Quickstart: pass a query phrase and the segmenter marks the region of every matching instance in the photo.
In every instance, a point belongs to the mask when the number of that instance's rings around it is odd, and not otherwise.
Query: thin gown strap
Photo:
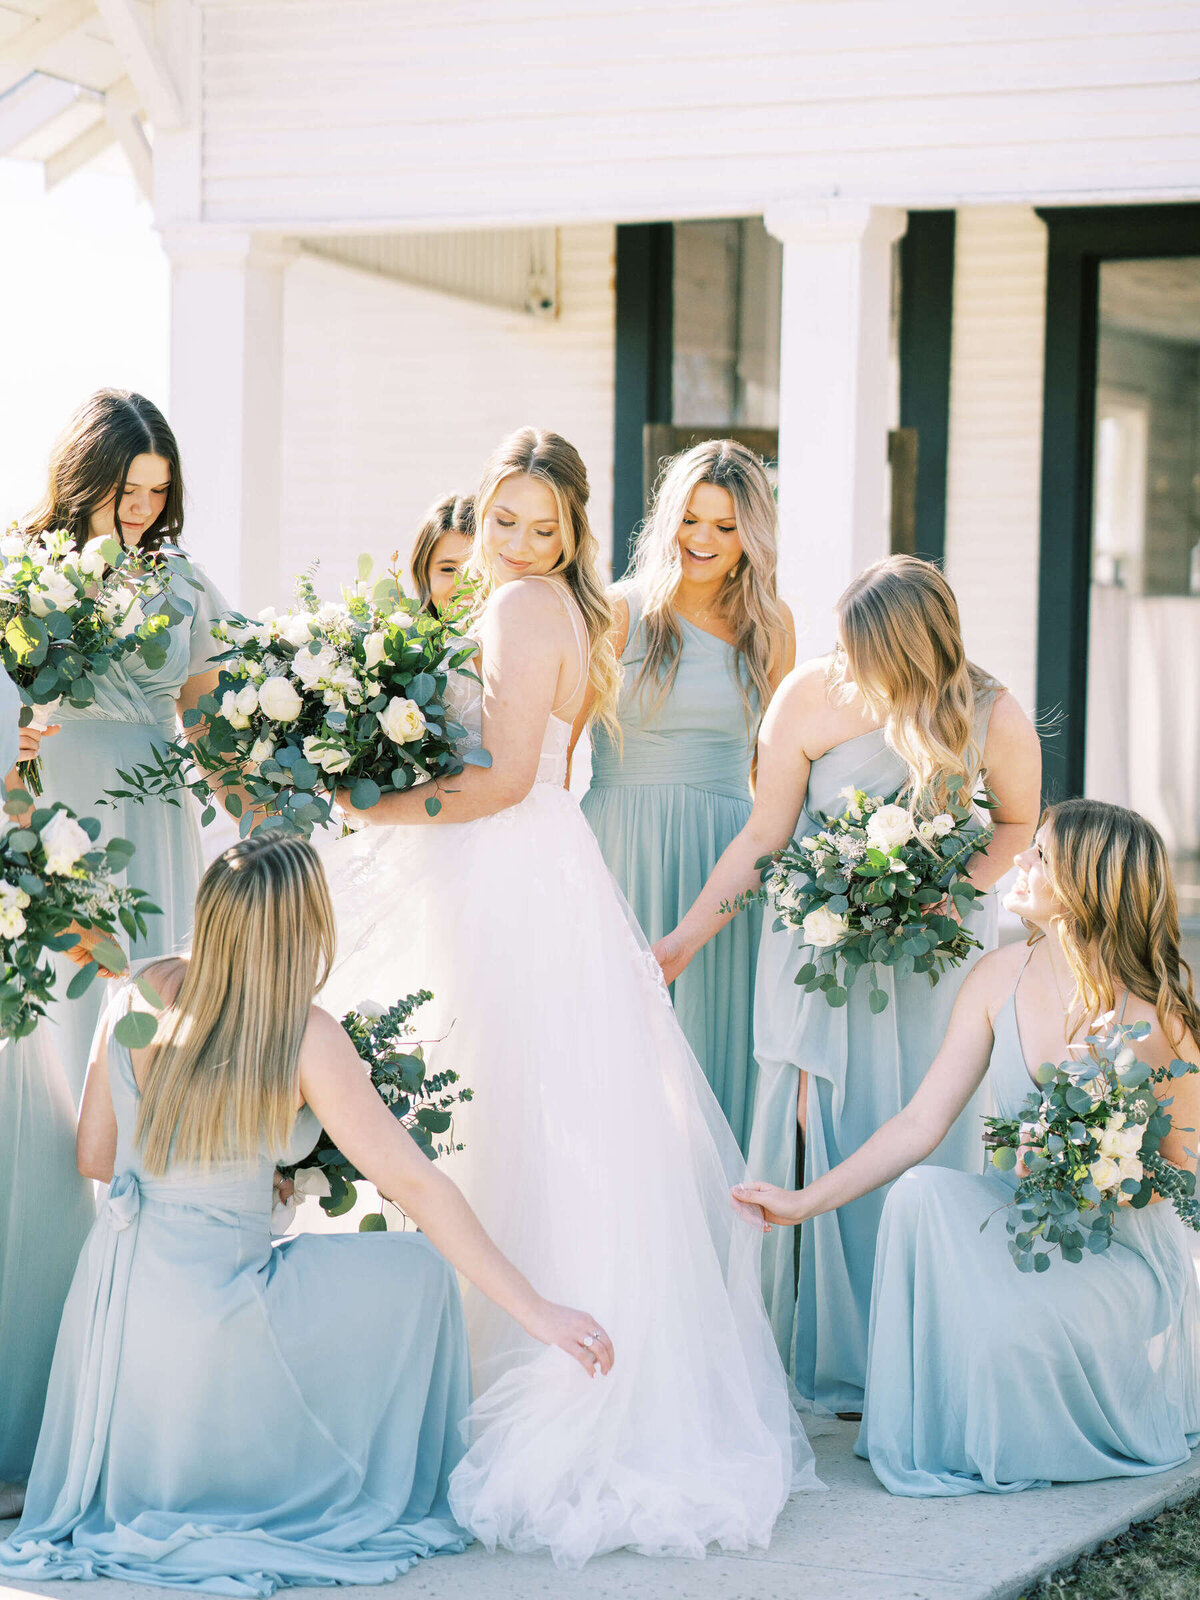
[[[1008,1003],[1012,1004],[1015,1011],[1016,996],[1018,988],[1037,946],[1029,945],[1025,959],[1022,964],[1010,992]]]
[[[1130,995],[1130,991],[1127,987],[1118,1018],[1118,1023],[1123,1023],[1126,1009]]]
[[[552,708],[551,715],[557,715],[562,708],[570,704],[586,681],[588,665],[588,655],[586,626],[576,604],[568,597],[559,581],[547,575],[543,578],[556,594],[567,613],[571,626],[579,658],[579,668],[576,680],[569,694]]]

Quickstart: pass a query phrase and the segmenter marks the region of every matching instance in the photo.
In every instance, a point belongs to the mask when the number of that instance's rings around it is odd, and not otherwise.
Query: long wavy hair
[[[324,873],[315,850],[304,840],[272,834],[252,836],[228,848],[208,868],[198,888],[191,954],[178,995],[162,1014],[149,1056],[135,1133],[148,1174],[163,1174],[169,1161],[198,1166],[254,1157],[264,1150],[277,1154],[285,1149],[295,1121],[298,1098],[298,1057],[314,997],[328,976],[335,949],[335,922]]]
[[[585,466],[577,450],[558,433],[527,427],[516,432],[498,446],[486,464],[475,500],[475,524],[480,532],[502,482],[511,476],[523,473],[546,484],[555,498],[563,550],[553,572],[563,580],[583,615],[589,643],[588,678],[595,697],[588,718],[616,730],[616,706],[622,680],[611,637],[613,617],[599,570],[599,545],[588,521],[587,506],[590,490]],[[482,606],[494,583],[481,536],[469,565],[478,585],[478,604]]]
[[[1158,1020],[1173,1048],[1178,1048],[1187,1033],[1200,1047],[1200,1014],[1192,970],[1182,954],[1177,898],[1165,845],[1157,829],[1137,812],[1097,800],[1078,797],[1055,804],[1045,812],[1043,858],[1048,884],[1061,909],[1053,918],[1076,987],[1074,1002],[1083,1013],[1075,1034],[1115,1008],[1124,989],[1153,1005]],[[1044,936],[1035,931],[1031,943]]]
[[[961,779],[963,796],[973,792],[981,774],[983,752],[974,733],[980,696],[1000,694],[1001,684],[966,658],[956,598],[949,584],[936,566],[912,556],[895,555],[870,565],[849,584],[836,605],[841,646],[830,664],[830,693],[846,693],[855,684],[871,714],[884,723],[886,741],[907,765],[910,776],[905,790],[912,808],[942,810],[949,796],[948,779]]]
[[[772,675],[783,654],[787,630],[777,591],[777,508],[770,483],[760,458],[740,443],[723,438],[703,442],[667,462],[658,482],[651,511],[637,539],[630,581],[640,592],[645,653],[634,688],[643,698],[652,690],[651,712],[659,708],[670,694],[679,668],[682,634],[673,603],[681,580],[680,531],[694,488],[707,483],[725,489],[731,497],[743,554],[725,580],[716,602],[718,613],[734,633],[736,675],[750,725],[756,720],[752,695],[757,695],[759,716],[764,712],[773,692]]]
[[[410,560],[410,568],[416,596],[423,610],[433,612],[435,608],[432,599],[430,573],[439,541],[449,532],[473,541],[475,533],[474,497],[450,494],[442,498],[430,508],[416,537]]]
[[[114,520],[118,538],[124,543],[119,517],[120,498],[133,460],[141,454],[155,454],[169,462],[170,482],[162,512],[141,538],[140,548],[152,553],[166,543],[178,544],[184,522],[184,490],[177,441],[162,412],[149,400],[136,392],[101,388],[79,408],[57,440],[51,453],[47,489],[40,503],[23,523],[25,530],[37,534],[61,527],[71,532],[78,549],[90,539],[90,516],[114,494]]]

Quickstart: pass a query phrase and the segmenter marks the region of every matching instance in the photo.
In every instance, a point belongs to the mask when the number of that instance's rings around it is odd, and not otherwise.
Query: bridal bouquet
[[[1200,1231],[1200,1209],[1194,1173],[1177,1167],[1160,1155],[1160,1145],[1172,1129],[1171,1100],[1158,1098],[1151,1087],[1200,1070],[1179,1058],[1154,1071],[1137,1059],[1135,1044],[1150,1032],[1150,1023],[1110,1024],[1105,1031],[1086,1039],[1092,1057],[1082,1063],[1042,1064],[1036,1075],[1039,1087],[1031,1091],[1019,1118],[984,1117],[984,1142],[998,1171],[1012,1171],[1023,1155],[1025,1173],[1017,1184],[1006,1225],[1010,1251],[1020,1271],[1047,1271],[1055,1249],[1071,1264],[1110,1248],[1119,1203],[1142,1209],[1156,1195],[1171,1202],[1185,1225]]]
[[[144,799],[153,794],[178,804],[178,791],[190,790],[204,806],[203,822],[213,820],[215,791],[240,789],[249,797],[249,809],[238,794],[226,794],[225,804],[249,832],[255,810],[265,813],[261,826],[286,828],[307,835],[330,820],[337,786],[348,786],[354,806],[367,809],[384,794],[452,777],[468,763],[488,765],[485,751],[458,752],[466,731],[455,719],[450,691],[454,674],[465,670],[477,651],[456,620],[430,616],[402,592],[394,572],[372,584],[370,557],[361,557],[358,582],[337,602],[321,602],[307,574],[297,582],[298,607],[281,615],[268,607],[253,620],[234,613],[214,624],[213,636],[227,648],[213,660],[220,673],[216,689],[183,717],[190,736],[157,751],[154,760],[120,776],[129,788],[111,792],[113,798]],[[433,789],[424,804],[432,816],[442,806]]]
[[[180,616],[171,603],[162,560],[126,551],[115,538],[95,538],[78,551],[70,532],[60,529],[33,536],[14,527],[0,537],[0,662],[18,687],[27,708],[21,720],[46,725],[63,699],[77,707],[87,707],[95,698],[95,679],[107,673],[113,661],[131,653],[140,653],[151,668],[163,664],[167,646],[166,630]],[[40,764],[35,761],[22,767],[22,779],[33,795],[41,794]]]
[[[762,889],[744,899],[768,899],[777,913],[776,926],[797,928],[815,956],[801,967],[795,980],[809,992],[822,991],[830,1006],[843,1006],[861,970],[871,983],[868,999],[872,1012],[881,1012],[888,1004],[887,992],[875,981],[876,965],[893,967],[901,978],[920,971],[935,985],[943,971],[980,945],[943,906],[964,914],[981,894],[962,872],[965,862],[991,842],[991,828],[970,827],[976,814],[969,800],[961,799],[962,780],[952,778],[947,809],[923,820],[905,807],[855,789],[843,791],[848,804],[841,817],[824,817],[821,830],[756,863],[763,874]],[[992,798],[986,795],[978,803],[986,808]]]
[[[26,824],[16,823],[0,835],[0,1038],[21,1037],[33,1031],[52,997],[57,973],[45,953],[65,951],[79,943],[80,930],[98,930],[104,937],[95,947],[92,960],[73,976],[65,992],[70,999],[79,997],[97,976],[100,962],[111,971],[125,967],[125,954],[112,942],[122,929],[131,937],[145,934],[147,916],[158,912],[143,890],[114,881],[135,852],[133,844],[118,837],[98,846],[100,824],[91,817],[78,818],[65,805],[34,809]],[[153,1018],[143,1012],[130,1012],[115,1028],[119,1041],[135,1048],[153,1038]],[[5,803],[10,814],[29,810],[30,796],[13,790]],[[147,987],[142,990],[153,1004],[156,998]]]
[[[459,1075],[449,1070],[427,1077],[422,1047],[410,1045],[412,1013],[433,996],[423,990],[386,1009],[374,1002],[363,1002],[341,1020],[369,1071],[372,1083],[391,1112],[431,1159],[464,1148],[453,1137],[453,1107],[474,1098],[470,1088],[456,1088]],[[364,1177],[323,1130],[315,1147],[302,1164],[279,1167],[280,1176],[292,1179],[297,1196],[316,1197],[328,1215],[338,1217],[351,1210],[357,1201],[356,1181]],[[360,1231],[383,1231],[387,1226],[381,1210],[361,1220]]]

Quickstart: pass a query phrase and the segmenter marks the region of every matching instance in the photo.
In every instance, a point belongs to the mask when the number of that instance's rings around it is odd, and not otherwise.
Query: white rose
[[[366,999],[357,1003],[353,1009],[362,1017],[373,1020],[377,1019],[383,1016],[389,1008],[378,1001]]]
[[[25,890],[5,880],[0,880],[0,901],[6,906],[23,909],[30,904],[30,896]]]
[[[343,604],[335,602],[325,602],[318,608],[316,619],[319,626],[323,628],[334,627],[346,621],[349,615],[348,608]]]
[[[798,909],[804,899],[805,891],[801,885],[793,880],[789,880],[777,890],[775,896],[776,902],[780,907],[791,910]]]
[[[100,546],[107,542],[104,537],[98,537],[87,541],[78,557],[78,565],[81,572],[86,576],[93,579],[101,578],[109,566]]]
[[[907,808],[890,803],[881,807],[871,815],[866,824],[866,835],[869,845],[886,853],[908,841],[913,833],[913,819]]]
[[[291,723],[301,713],[303,701],[287,678],[273,677],[266,680],[258,691],[259,706],[266,717],[274,722]]]
[[[223,694],[220,709],[220,715],[235,729],[244,729],[250,726],[250,717],[238,711],[238,694],[231,690]]]
[[[92,848],[92,841],[80,825],[64,810],[58,810],[40,833],[40,839],[47,858],[46,872],[56,875],[69,875],[82,855]]]
[[[376,631],[366,635],[363,641],[366,669],[369,671],[379,664],[384,655],[386,636],[382,631]]]
[[[922,842],[930,846],[938,836],[931,820],[923,820],[918,824],[917,833]]]
[[[337,661],[336,653],[331,646],[325,645],[315,654],[308,650],[299,650],[292,663],[292,672],[306,688],[312,689],[333,670]]]
[[[1126,1155],[1118,1162],[1120,1182],[1131,1179],[1140,1183],[1144,1177],[1143,1165],[1140,1159],[1134,1155]]]
[[[1101,1155],[1092,1162],[1089,1169],[1092,1181],[1102,1194],[1117,1188],[1121,1180],[1119,1164],[1107,1156]]]
[[[292,613],[279,619],[278,628],[279,636],[290,645],[298,649],[310,644],[312,636],[312,628],[308,615]]]
[[[73,537],[67,530],[61,528],[46,531],[41,537],[41,543],[43,547],[51,556],[60,557],[64,555],[73,548]]]
[[[317,1165],[312,1167],[300,1168],[295,1172],[293,1180],[295,1192],[303,1197],[328,1198],[332,1191],[329,1179],[322,1167]]]
[[[941,813],[934,816],[931,820],[930,826],[937,837],[945,837],[955,830],[955,819],[949,813]]]
[[[15,561],[25,554],[26,547],[26,541],[16,529],[10,529],[0,536],[0,555],[7,561]]]
[[[19,937],[26,930],[26,920],[21,910],[14,906],[6,904],[0,908],[0,937],[7,939],[13,939]]]
[[[62,610],[72,607],[79,597],[73,583],[62,573],[48,568],[41,575],[38,588],[32,592],[30,604],[33,611],[38,617],[45,617],[52,608]]]
[[[849,922],[844,915],[832,912],[826,907],[821,906],[811,911],[803,919],[802,932],[805,942],[815,947],[829,947],[837,944],[849,933]]]
[[[135,597],[117,625],[115,630],[117,637],[122,638],[130,637],[146,620],[140,600]]]
[[[425,716],[413,700],[401,697],[392,697],[387,706],[378,715],[379,724],[385,735],[394,743],[402,744],[419,740],[426,726]]]
[[[351,752],[339,745],[321,737],[313,735],[304,738],[302,748],[305,759],[319,766],[324,771],[331,774],[343,772],[349,767],[352,758]]]
[[[267,737],[261,737],[253,744],[246,763],[246,768],[252,775],[258,773],[263,762],[273,756],[276,748],[275,741]]]

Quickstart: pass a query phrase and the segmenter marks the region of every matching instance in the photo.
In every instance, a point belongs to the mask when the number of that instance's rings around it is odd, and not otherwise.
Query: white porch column
[[[188,502],[184,541],[234,605],[252,612],[279,599],[282,396],[282,324],[284,271],[295,250],[274,236],[194,225],[164,228],[163,239],[172,264],[170,397],[172,424],[179,439]]]
[[[764,218],[767,229],[783,242],[780,390],[780,590],[796,611],[799,659],[828,650],[834,643],[833,604],[854,574],[888,552],[887,489],[887,434],[889,418],[889,323],[893,243],[905,232],[906,212],[844,201],[820,205],[770,207]]]

